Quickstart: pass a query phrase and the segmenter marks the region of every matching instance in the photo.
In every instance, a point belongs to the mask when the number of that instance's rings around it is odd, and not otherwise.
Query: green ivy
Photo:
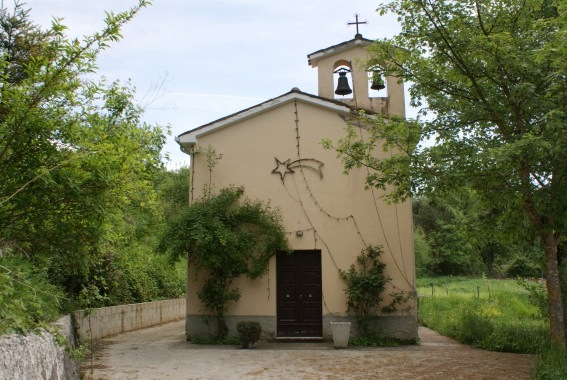
[[[192,204],[175,219],[170,220],[159,246],[160,250],[168,252],[173,259],[187,257],[197,274],[204,272],[208,276],[203,286],[197,293],[203,304],[207,319],[213,317],[218,321],[218,338],[223,339],[228,333],[224,317],[227,310],[227,302],[238,301],[240,297],[240,290],[232,286],[233,280],[241,276],[246,276],[252,279],[260,278],[267,271],[270,258],[279,251],[289,250],[279,210],[271,207],[269,203],[243,199],[244,189],[240,187],[228,187],[220,190],[218,194],[208,196]]]

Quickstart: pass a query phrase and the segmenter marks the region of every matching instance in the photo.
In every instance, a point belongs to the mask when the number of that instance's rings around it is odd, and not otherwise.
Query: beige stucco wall
[[[224,156],[212,173],[213,186],[217,189],[230,185],[245,186],[245,196],[252,199],[270,200],[272,205],[281,209],[290,244],[293,249],[320,249],[322,261],[323,315],[346,315],[346,301],[343,281],[339,278],[338,269],[348,269],[365,244],[383,244],[385,252],[383,258],[389,275],[396,290],[412,291],[415,280],[410,202],[389,207],[379,200],[380,193],[363,190],[366,170],[355,170],[344,176],[342,165],[334,151],[324,150],[321,144],[323,137],[335,141],[344,136],[345,121],[337,112],[302,101],[288,103],[204,136],[198,136],[197,146],[211,146]],[[234,284],[241,289],[242,296],[239,302],[230,304],[228,315],[241,316],[245,315],[276,316],[276,276],[274,259],[270,263],[269,274],[258,280],[241,279]],[[280,160],[315,159],[324,162],[322,179],[315,171],[306,169],[287,174],[282,182],[279,175],[271,173],[276,166],[275,157]],[[192,198],[197,200],[210,177],[204,157],[195,154],[192,161]],[[190,268],[189,274],[187,311],[189,315],[199,314],[202,306],[196,295],[199,284]],[[403,314],[416,316],[415,305],[412,300]],[[295,235],[298,230],[304,231],[302,238]]]

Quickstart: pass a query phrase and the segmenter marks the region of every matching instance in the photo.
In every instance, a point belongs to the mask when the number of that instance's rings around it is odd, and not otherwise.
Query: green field
[[[419,298],[419,315],[420,323],[462,343],[488,350],[521,353],[536,354],[537,358],[532,379],[541,380],[567,379],[567,360],[565,352],[550,349],[549,340],[549,323],[546,315],[545,288],[542,281],[456,277],[418,278],[417,287]]]
[[[421,324],[432,328],[461,342],[480,348],[500,351],[522,353],[537,353],[549,343],[548,324],[540,293],[525,288],[542,289],[542,285],[535,281],[525,282],[523,287],[517,280],[503,280],[479,278],[449,277],[427,278],[418,280],[419,314]]]

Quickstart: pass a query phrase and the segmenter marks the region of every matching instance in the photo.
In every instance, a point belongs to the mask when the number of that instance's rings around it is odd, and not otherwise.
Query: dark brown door
[[[278,253],[277,261],[277,337],[322,337],[322,296],[321,273],[321,250],[298,250],[291,253]]]

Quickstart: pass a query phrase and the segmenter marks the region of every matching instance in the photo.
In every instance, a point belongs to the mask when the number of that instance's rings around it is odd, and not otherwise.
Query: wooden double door
[[[321,264],[321,250],[297,250],[290,253],[279,253],[276,260],[277,272],[277,336],[281,338],[322,338],[322,287]]]

